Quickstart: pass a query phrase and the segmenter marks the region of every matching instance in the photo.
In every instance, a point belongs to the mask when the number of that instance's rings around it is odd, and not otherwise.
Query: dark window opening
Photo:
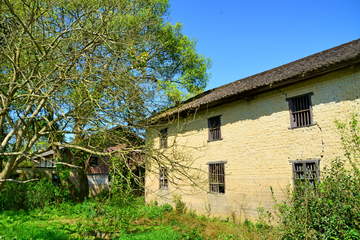
[[[215,163],[213,164],[209,164],[209,192],[216,193],[225,193],[225,178],[224,163]]]
[[[312,93],[308,93],[308,94],[287,99],[289,102],[290,116],[291,124],[291,128],[306,126],[312,125],[313,123],[312,110],[311,97]]]
[[[91,156],[90,158],[89,165],[92,166],[98,166],[99,164],[99,156]]]
[[[209,137],[208,141],[221,140],[221,125],[220,116],[218,116],[214,117],[208,118],[208,125],[209,133]]]
[[[55,186],[60,186],[61,184],[59,176],[56,174],[52,174],[52,184]]]
[[[159,173],[159,189],[162,189],[167,190],[168,188],[168,169],[163,167],[161,167]]]
[[[168,146],[168,141],[167,143],[168,137],[168,128],[166,128],[161,130],[160,131],[160,148],[167,148]]]

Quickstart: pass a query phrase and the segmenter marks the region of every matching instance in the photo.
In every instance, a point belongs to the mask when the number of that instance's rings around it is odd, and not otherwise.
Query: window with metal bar
[[[168,146],[168,141],[167,143],[168,137],[168,128],[166,128],[161,130],[160,131],[160,148],[167,148]]]
[[[224,163],[215,163],[211,164],[207,164],[209,165],[209,192],[216,193],[225,193],[225,174]]]
[[[159,189],[162,189],[167,190],[168,188],[168,169],[163,167],[161,167],[159,173]]]
[[[214,117],[208,118],[209,139],[207,140],[210,141],[221,140],[221,125],[220,116],[218,116]]]
[[[290,116],[291,124],[291,128],[306,126],[312,125],[313,123],[312,110],[311,97],[312,93],[308,93],[308,94],[290,98],[287,99],[289,103]]]
[[[319,180],[319,160],[314,160],[316,161],[296,161],[292,162],[293,172],[294,186],[302,182],[307,182],[311,185],[315,187],[317,183]]]

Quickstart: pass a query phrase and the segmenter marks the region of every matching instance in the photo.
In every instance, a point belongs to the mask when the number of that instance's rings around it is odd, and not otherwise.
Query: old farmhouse
[[[270,209],[274,204],[270,189],[271,185],[278,200],[284,199],[287,188],[293,189],[294,178],[302,179],[307,178],[314,184],[321,178],[321,169],[333,159],[344,155],[339,134],[334,123],[335,118],[345,122],[351,113],[360,113],[360,39],[353,41],[264,72],[228,84],[202,93],[177,106],[155,116],[150,120],[146,133],[146,143],[159,151],[159,157],[150,159],[146,171],[146,201],[171,202],[173,194],[182,194],[182,199],[188,207],[194,209],[199,213],[227,216],[231,214],[254,219],[257,215],[256,209],[260,206]]]

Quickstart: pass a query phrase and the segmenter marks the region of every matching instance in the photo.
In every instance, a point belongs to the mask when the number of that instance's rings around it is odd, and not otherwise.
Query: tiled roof
[[[236,81],[202,93],[188,100],[178,107],[170,109],[156,116],[155,119],[157,119],[194,108],[197,108],[210,103],[254,90],[266,86],[270,86],[276,83],[298,77],[304,76],[316,71],[332,67],[332,66],[355,59],[360,58],[360,39],[358,39],[339,46],[320,52],[298,60],[264,72],[241,79]]]
[[[90,166],[87,171],[88,173],[97,174],[109,174],[110,172],[110,168],[108,166],[102,165],[104,166]]]

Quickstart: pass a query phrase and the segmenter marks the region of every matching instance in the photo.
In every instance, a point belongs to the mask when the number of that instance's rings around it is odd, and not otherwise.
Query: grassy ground
[[[240,224],[235,224],[217,219],[211,219],[204,216],[193,213],[180,213],[172,209],[170,205],[156,206],[158,205],[145,205],[142,199],[138,200],[126,206],[121,207],[94,200],[89,200],[79,204],[69,203],[63,203],[56,206],[48,206],[44,208],[30,211],[3,211],[0,215],[0,239],[13,240],[14,238],[19,239],[45,239],[99,239],[103,238],[114,239],[165,239],[192,239],[196,240],[205,239],[261,239],[269,236],[269,230],[260,225],[256,225],[247,221]]]

